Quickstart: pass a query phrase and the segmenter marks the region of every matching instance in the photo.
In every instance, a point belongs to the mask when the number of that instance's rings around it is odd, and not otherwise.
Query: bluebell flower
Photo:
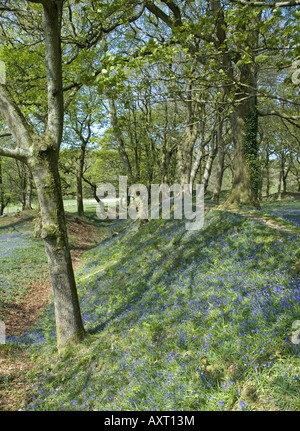
[[[239,405],[241,409],[243,409],[247,407],[247,403],[243,402],[245,401],[240,401]]]

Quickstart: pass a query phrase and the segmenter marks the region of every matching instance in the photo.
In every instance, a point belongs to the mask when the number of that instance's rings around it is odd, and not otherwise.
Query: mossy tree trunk
[[[244,205],[259,208],[259,200],[258,196],[259,190],[259,170],[258,141],[257,137],[258,131],[257,88],[257,65],[255,61],[254,55],[251,55],[251,62],[247,62],[238,66],[239,74],[238,83],[235,92],[233,106],[233,111],[230,118],[231,124],[233,145],[235,149],[235,161],[233,182],[232,189],[225,203],[226,206],[235,205]],[[247,28],[252,24],[253,26],[260,20],[260,15],[252,21],[243,25],[243,29],[249,36],[248,45],[254,50],[258,42],[258,35],[257,31]]]
[[[68,242],[59,175],[57,153],[54,149],[47,147],[47,149],[39,153],[37,157],[30,158],[29,163],[36,186],[40,207],[42,223],[41,236],[43,239],[49,266],[50,278],[53,292],[56,322],[57,344],[60,351],[69,345],[79,342],[85,337],[85,333],[82,322],[79,303]]]
[[[270,157],[268,149],[266,149],[265,162],[265,166],[266,184],[266,198],[269,198],[270,190]]]
[[[244,20],[234,23],[236,32],[245,35],[237,43],[237,50],[239,54],[236,58],[231,57],[230,50],[227,45],[226,29],[227,25],[225,21],[224,13],[219,0],[211,0],[210,2],[216,21],[216,46],[222,53],[222,66],[228,77],[232,82],[232,86],[226,85],[223,89],[224,95],[228,96],[234,90],[233,105],[233,111],[230,117],[233,144],[235,149],[235,163],[232,189],[224,206],[239,205],[245,205],[255,207],[259,207],[258,193],[259,181],[258,144],[257,138],[258,126],[257,95],[256,96],[257,80],[257,65],[255,62],[255,51],[258,45],[259,32],[257,28],[261,18],[261,11],[249,18],[244,14]],[[242,54],[250,50],[250,61],[242,63]],[[241,60],[239,65],[237,59]]]
[[[43,14],[48,101],[48,107],[47,126],[44,134],[40,136],[36,135],[4,85],[0,85],[0,113],[9,128],[15,143],[15,149],[0,146],[0,155],[11,157],[26,163],[31,170],[36,187],[40,207],[42,224],[41,231],[49,264],[49,270],[54,299],[58,350],[62,351],[70,345],[80,342],[86,335],[83,327],[68,242],[58,167],[59,154],[62,136],[64,107],[63,100],[61,48],[60,40],[61,28],[62,0],[43,0],[31,2],[43,4]]]
[[[219,105],[218,110],[216,133],[216,148],[217,164],[216,171],[215,186],[213,191],[212,200],[216,202],[219,202],[222,186],[225,167],[225,143],[223,133],[224,125],[224,121],[225,117],[223,111],[223,107]],[[225,98],[225,92],[223,89],[223,98]]]
[[[259,181],[258,142],[257,141],[258,119],[255,96],[248,97],[244,94],[245,101],[241,102],[235,109],[231,117],[231,122],[233,134],[233,141],[235,148],[235,162],[233,184],[230,194],[226,201],[225,205],[244,205],[254,207],[259,207],[258,193]]]

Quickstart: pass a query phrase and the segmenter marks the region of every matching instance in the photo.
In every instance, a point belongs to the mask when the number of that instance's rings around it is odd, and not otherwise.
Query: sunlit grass
[[[34,238],[27,228],[23,228],[19,227],[18,229],[7,228],[4,234],[0,229],[0,320],[6,304],[10,302],[21,301],[28,292],[28,287],[42,275],[47,270],[47,264],[44,249],[42,242]]]
[[[300,246],[299,237],[270,228],[259,222],[234,214],[212,210],[206,217],[205,228],[195,232],[185,230],[184,222],[154,220],[142,226],[130,222],[128,229],[86,253],[86,263],[76,274],[84,323],[91,336],[77,349],[59,358],[55,352],[55,331],[53,307],[49,308],[31,333],[17,341],[29,345],[33,355],[42,367],[34,372],[39,381],[34,388],[34,397],[26,406],[26,410],[298,410],[300,390],[299,381],[299,345],[291,343],[292,322],[300,319],[300,279],[291,269],[294,250]]]
[[[272,215],[276,217],[280,217],[280,219],[289,223],[296,226],[300,226],[300,199],[289,199],[291,200],[271,201],[264,201],[262,206],[263,210]]]

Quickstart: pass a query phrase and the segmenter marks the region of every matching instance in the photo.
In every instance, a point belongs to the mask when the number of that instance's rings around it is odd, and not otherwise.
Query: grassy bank
[[[4,319],[6,309],[10,304],[22,301],[26,295],[33,281],[38,281],[45,273],[47,269],[47,263],[42,242],[33,237],[32,230],[36,213],[31,211],[27,211],[22,213],[14,215],[1,217],[0,222],[0,315],[0,319]]]
[[[84,322],[90,336],[79,348],[59,358],[55,353],[54,318],[53,308],[49,307],[33,330],[21,339],[11,339],[12,344],[17,343],[29,350],[36,365],[31,374],[33,388],[22,408],[29,410],[299,410],[300,388],[299,345],[291,342],[293,321],[300,319],[300,279],[292,270],[295,249],[300,247],[299,236],[271,228],[255,220],[235,214],[212,210],[206,217],[204,229],[194,232],[186,231],[183,221],[152,221],[139,228],[137,223],[130,223],[128,228],[85,254],[85,263],[76,274]]]

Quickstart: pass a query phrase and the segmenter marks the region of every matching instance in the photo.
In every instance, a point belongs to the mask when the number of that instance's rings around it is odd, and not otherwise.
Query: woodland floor
[[[8,348],[4,345],[0,352],[0,410],[16,410],[24,398],[32,385],[28,378],[27,374],[34,365],[34,364],[27,356],[26,352],[16,349]],[[48,274],[46,271],[39,282],[35,282],[31,285],[28,293],[21,302],[10,302],[6,304],[5,311],[6,337],[19,336],[27,333],[40,317],[44,309],[51,302],[51,287]],[[85,251],[98,244],[100,237],[99,232],[99,228],[82,219],[67,213],[66,215],[68,232],[72,259],[74,271],[80,266],[81,262],[80,255]],[[29,227],[33,224],[33,216],[18,221],[18,217],[16,214],[14,224],[9,226],[15,227],[20,223]],[[2,219],[3,223],[12,219],[7,217],[7,221]],[[5,375],[8,378],[3,382]]]
[[[30,397],[30,389],[34,383],[30,378],[30,370],[34,367],[34,363],[28,356],[27,352],[17,348],[6,345],[2,345],[0,351],[0,410],[9,411],[13,411],[18,410],[24,401]],[[23,301],[18,303],[12,303],[7,307],[5,319],[7,336],[18,336],[26,333],[36,322],[51,299],[51,288],[48,275],[49,274],[45,273],[42,281],[33,283],[28,293]],[[80,266],[82,261],[80,255],[87,250],[99,243],[100,237],[103,233],[99,236],[99,228],[80,218],[67,214],[67,223],[70,242],[72,259],[75,271]],[[234,212],[260,221],[272,228],[294,233],[296,232],[285,226],[282,222],[251,210],[231,210]],[[15,221],[17,227],[18,220]]]

